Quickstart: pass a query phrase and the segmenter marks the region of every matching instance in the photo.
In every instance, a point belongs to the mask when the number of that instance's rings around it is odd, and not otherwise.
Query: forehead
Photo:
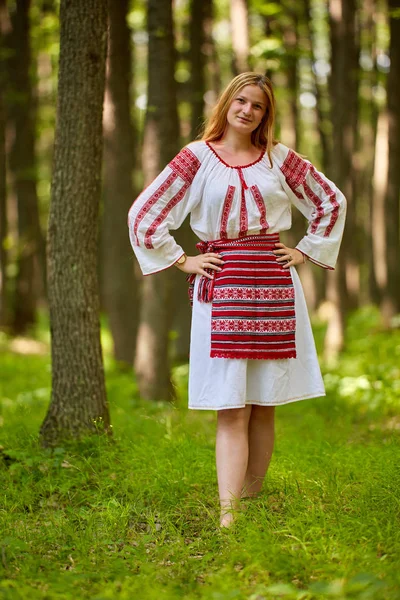
[[[265,104],[267,103],[266,93],[256,85],[247,85],[240,89],[237,94],[244,97],[252,102],[257,102]]]

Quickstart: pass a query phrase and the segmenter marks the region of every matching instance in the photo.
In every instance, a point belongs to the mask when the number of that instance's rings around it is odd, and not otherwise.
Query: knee
[[[269,422],[274,420],[275,410],[275,406],[267,406],[253,405],[252,408],[251,418],[255,418],[259,421],[265,421]]]
[[[247,427],[249,419],[250,414],[249,407],[243,407],[245,408],[229,409],[225,409],[218,411],[218,427],[231,427],[238,428]]]

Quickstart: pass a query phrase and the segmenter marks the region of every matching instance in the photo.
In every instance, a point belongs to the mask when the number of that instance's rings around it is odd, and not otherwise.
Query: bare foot
[[[260,492],[251,492],[247,493],[243,493],[241,496],[241,499],[250,499],[255,498],[259,496]]]
[[[235,520],[235,517],[233,512],[227,512],[223,511],[222,513],[221,511],[220,523],[220,527],[223,528],[227,528],[231,527]]]

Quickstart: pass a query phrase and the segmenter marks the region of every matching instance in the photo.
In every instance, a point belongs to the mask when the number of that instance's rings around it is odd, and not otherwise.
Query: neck
[[[241,134],[229,127],[228,126],[225,130],[224,134],[220,141],[227,148],[232,150],[233,152],[244,151],[251,149],[253,145],[251,141],[251,134]]]

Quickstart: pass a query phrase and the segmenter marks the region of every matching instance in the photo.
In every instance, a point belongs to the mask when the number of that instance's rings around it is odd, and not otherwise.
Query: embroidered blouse
[[[195,141],[183,148],[147,188],[136,199],[129,212],[128,221],[131,244],[144,275],[155,273],[172,265],[185,253],[169,232],[179,228],[190,212],[190,226],[201,241],[228,239],[261,233],[277,233],[291,229],[291,206],[295,205],[306,218],[309,224],[305,235],[296,246],[311,261],[324,268],[334,269],[344,228],[346,200],[340,189],[310,163],[282,144],[275,145],[272,152],[272,169],[267,154],[262,152],[257,160],[246,165],[232,167],[222,160],[212,147],[206,141]]]

